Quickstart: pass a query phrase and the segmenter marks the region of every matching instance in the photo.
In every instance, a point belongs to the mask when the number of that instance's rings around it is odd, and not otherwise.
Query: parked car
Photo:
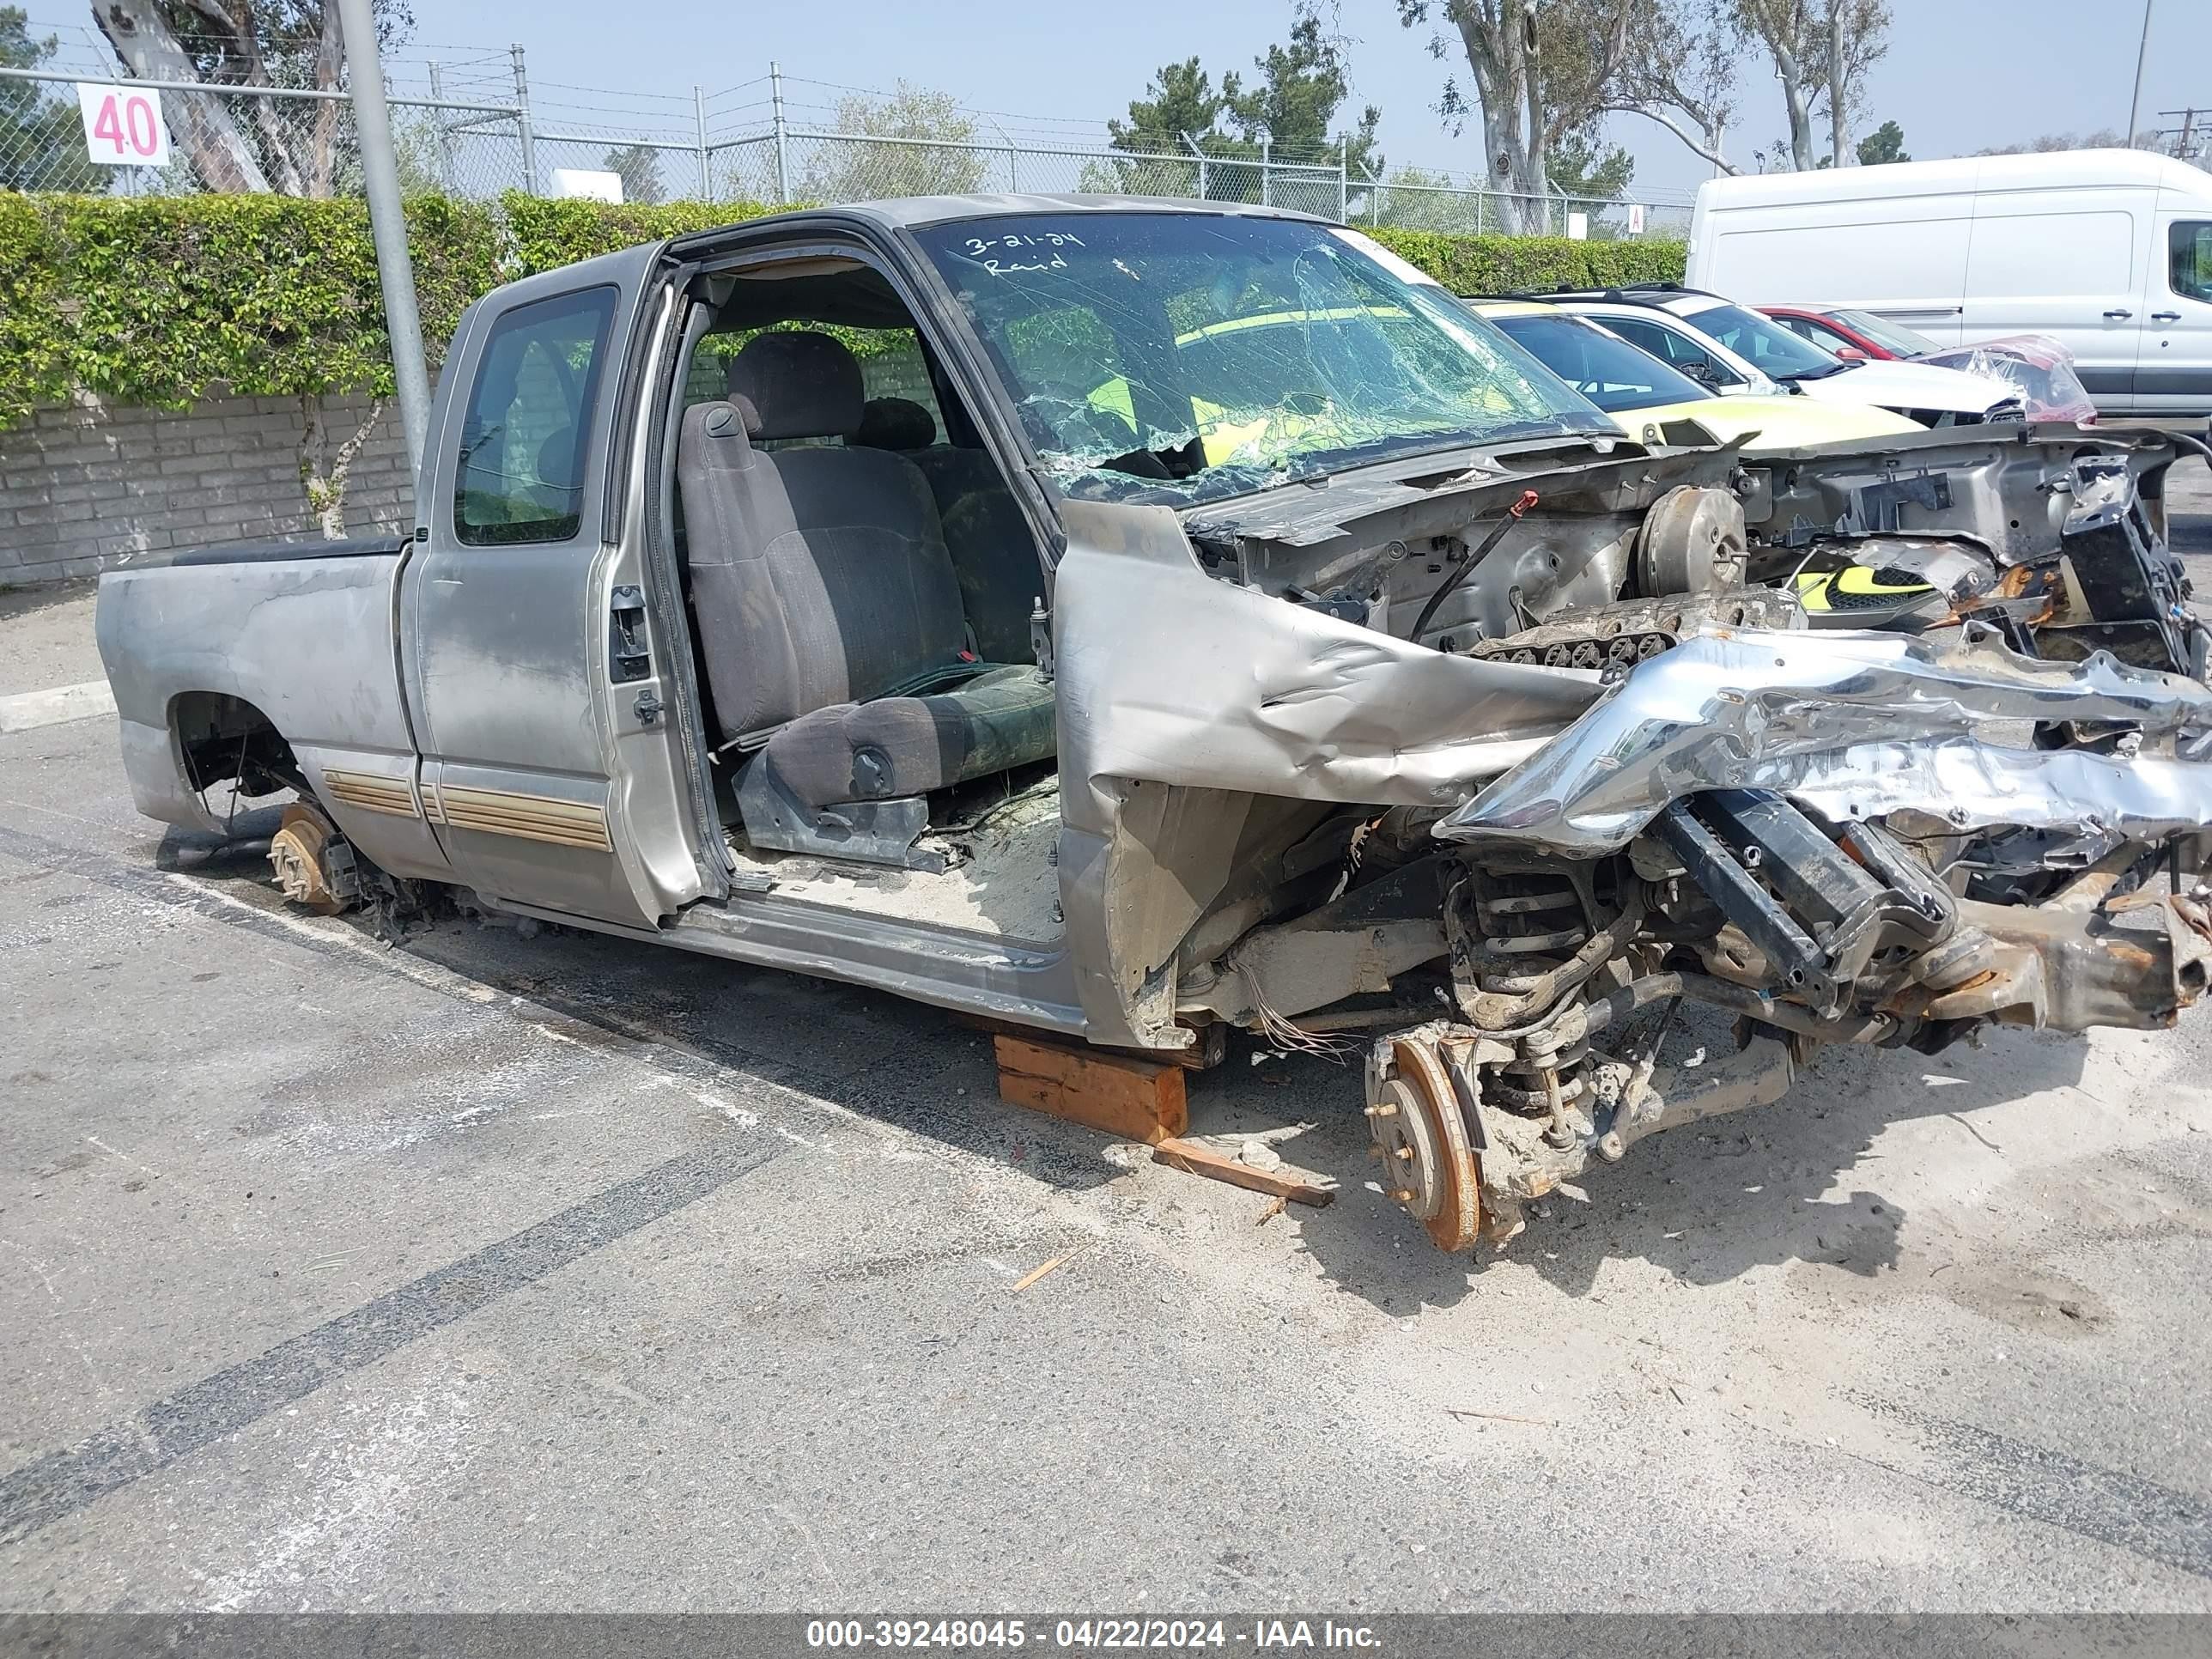
[[[1705,291],[1656,283],[1609,289],[1532,295],[1591,318],[1723,396],[1777,396],[1796,392],[1817,400],[1872,405],[1895,410],[1925,426],[1966,425],[2024,418],[2024,406],[2016,392],[2002,381],[1906,362],[1844,362],[1756,312]]]
[[[102,577],[96,621],[135,801],[148,816],[222,836],[235,804],[292,794],[270,855],[289,893],[326,910],[371,901],[389,916],[452,893],[471,906],[877,988],[1096,1048],[1094,1062],[1217,1057],[1231,1027],[1277,1047],[1363,1053],[1365,1109],[1395,1201],[1451,1249],[1516,1230],[1523,1205],[1665,1126],[1773,1100],[1824,1042],[1945,1044],[1985,1024],[2166,1026],[2205,985],[2206,916],[2189,896],[2212,815],[2212,764],[2174,738],[2212,726],[2202,628],[2183,612],[2158,510],[2174,447],[2160,435],[1924,431],[1750,462],[1725,449],[1645,447],[1486,321],[1354,231],[1266,209],[1001,194],[797,210],[629,249],[510,283],[469,308],[448,350],[406,535],[161,554]],[[1792,577],[1832,566],[1939,570],[1954,620],[1924,635],[1804,629]],[[1740,1051],[1665,1067],[1659,1046],[1686,1000],[1740,1019]],[[2142,879],[2172,867],[2174,902],[2143,902]]]
[[[1470,307],[1607,413],[1626,432],[1651,442],[1729,441],[1752,436],[1753,453],[1838,441],[1864,441],[1923,429],[1917,422],[1874,405],[1839,404],[1794,396],[1723,398],[1590,319],[1538,301],[1468,298]]]
[[[1817,307],[1769,305],[1759,308],[1796,334],[1844,361],[1914,359],[1943,348],[1933,338],[1870,312],[1847,307]]]
[[[2194,417],[2212,415],[2212,175],[2178,160],[2136,150],[2105,149],[1940,161],[1716,179],[1701,185],[1692,220],[1687,282],[1771,301],[1867,311],[1951,348],[2029,331],[2055,337],[2070,354],[2087,392],[2106,414]]]
[[[2061,343],[2049,336],[2031,334],[2002,337],[1968,346],[1941,347],[1925,337],[1864,311],[1768,306],[1759,309],[1793,332],[1846,361],[1905,359],[2006,380],[2020,392],[2027,419],[2089,424],[2098,419],[2095,405],[2075,373],[2070,356]]]

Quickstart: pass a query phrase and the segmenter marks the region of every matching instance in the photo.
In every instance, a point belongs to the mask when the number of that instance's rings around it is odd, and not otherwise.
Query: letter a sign
[[[92,161],[114,165],[162,167],[170,163],[170,145],[158,90],[142,85],[116,85],[80,82],[76,85],[86,143]]]

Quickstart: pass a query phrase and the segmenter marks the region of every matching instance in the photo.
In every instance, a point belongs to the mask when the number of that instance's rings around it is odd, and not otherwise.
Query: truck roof
[[[897,198],[798,209],[745,222],[750,226],[778,219],[803,219],[825,215],[870,217],[888,227],[906,228],[939,223],[1007,216],[1078,213],[1164,212],[1269,217],[1322,222],[1314,216],[1273,207],[1230,202],[1196,202],[1182,198],[1090,193],[978,193]]]

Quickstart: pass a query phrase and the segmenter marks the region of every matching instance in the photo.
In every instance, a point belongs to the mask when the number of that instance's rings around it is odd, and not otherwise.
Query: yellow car
[[[1749,433],[1758,436],[1749,453],[1906,434],[1926,429],[1904,416],[1878,407],[1820,401],[1800,396],[1723,398],[1590,319],[1538,301],[1471,299],[1467,304],[1587,398],[1632,436],[1646,442],[1727,442]]]

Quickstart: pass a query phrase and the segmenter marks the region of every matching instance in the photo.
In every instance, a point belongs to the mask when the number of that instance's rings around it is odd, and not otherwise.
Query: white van
[[[2136,150],[2106,149],[1961,159],[1712,179],[1701,186],[1694,210],[1686,283],[1751,302],[1858,307],[1898,321],[1948,346],[2031,331],[2056,336],[2073,354],[2082,382],[2103,412],[2166,417],[2212,416],[2212,174],[2185,162]]]

